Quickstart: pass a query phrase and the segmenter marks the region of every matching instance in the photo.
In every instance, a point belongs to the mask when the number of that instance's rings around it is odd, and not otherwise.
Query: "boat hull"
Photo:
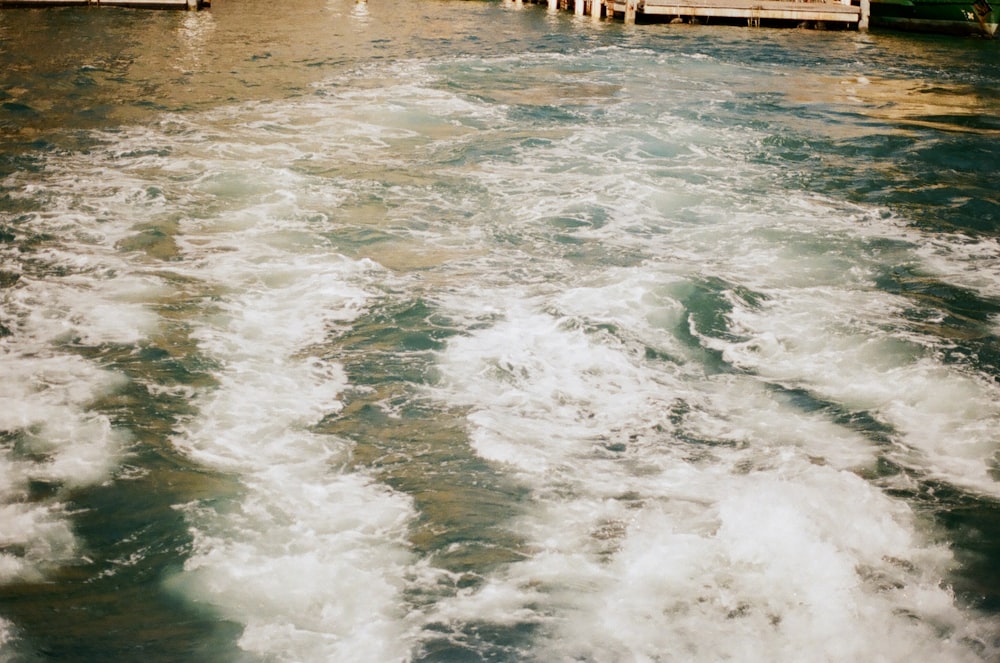
[[[873,27],[879,27],[915,31],[965,35],[977,35],[992,38],[996,35],[1000,16],[1000,0],[872,0],[870,7],[870,22]]]

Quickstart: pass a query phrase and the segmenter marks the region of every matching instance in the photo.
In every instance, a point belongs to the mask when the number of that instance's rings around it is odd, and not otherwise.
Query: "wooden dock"
[[[754,27],[764,25],[779,25],[868,29],[870,0],[636,0],[528,0],[548,4],[550,9],[568,9],[579,15],[589,15],[596,20],[603,18],[621,18],[626,24],[642,20],[648,22],[701,23],[739,23]],[[525,0],[507,0],[519,4]]]
[[[199,10],[210,7],[210,0],[0,0],[0,8],[11,8],[18,7],[25,8],[63,6],[121,7],[134,8],[159,9]]]

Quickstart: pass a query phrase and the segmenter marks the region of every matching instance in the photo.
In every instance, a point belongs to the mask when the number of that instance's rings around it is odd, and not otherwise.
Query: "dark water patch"
[[[390,384],[371,385],[374,391],[346,393],[344,412],[323,422],[316,431],[345,437],[354,441],[353,462],[371,469],[381,481],[413,497],[419,516],[411,529],[410,540],[415,550],[439,566],[455,573],[468,574],[466,584],[478,585],[484,575],[500,566],[523,558],[522,541],[509,527],[510,520],[519,514],[527,491],[510,480],[503,471],[478,457],[469,446],[464,417],[460,414],[425,408],[415,401],[413,393]],[[386,408],[395,403],[391,414]]]
[[[739,285],[729,283],[714,276],[694,281],[691,295],[685,302],[699,332],[713,337],[737,340],[729,330],[729,314],[733,311],[732,297],[751,309],[759,308],[765,300],[766,296]]]
[[[902,216],[929,230],[963,230],[996,235],[1000,230],[1000,201],[997,197],[997,166],[1000,162],[1000,142],[992,135],[952,134],[921,126],[905,132],[886,128],[880,133],[864,132],[863,136],[844,139],[817,136],[809,137],[790,132],[765,138],[761,145],[766,148],[755,159],[770,165],[798,164],[799,168],[784,173],[788,181],[804,188],[838,196],[847,195],[849,200],[879,206],[887,206]]]
[[[394,380],[399,379],[416,384],[422,384],[426,379],[426,371],[430,365],[430,351],[442,349],[446,340],[458,332],[446,319],[438,315],[432,305],[426,301],[418,300],[381,305],[354,323],[350,329],[338,334],[337,343],[340,350],[369,363],[373,357],[381,357],[376,366],[371,364],[362,372],[360,384],[366,384],[370,381]]]
[[[870,412],[862,410],[852,410],[844,408],[839,404],[831,402],[824,407],[824,411],[831,416],[831,420],[836,424],[843,426],[860,433],[879,447],[889,449],[894,442],[896,432],[894,428],[880,420]],[[890,469],[885,460],[880,457],[879,462],[879,472]],[[892,473],[896,473],[895,469]]]
[[[354,462],[372,470],[380,480],[412,497],[420,514],[409,536],[415,550],[438,566],[463,575],[466,584],[477,585],[486,573],[523,557],[521,540],[508,528],[510,520],[519,514],[526,492],[498,468],[478,457],[469,446],[464,412],[451,412],[431,407],[421,395],[421,386],[433,381],[434,350],[440,349],[446,339],[459,332],[424,300],[384,304],[333,339],[330,349],[346,369],[352,388],[343,395],[344,410],[318,424],[316,431],[352,439]]]
[[[607,223],[609,216],[607,208],[597,205],[578,204],[570,206],[559,215],[542,219],[542,222],[562,232],[573,231],[580,229],[599,229]]]
[[[998,168],[1000,161],[1000,138],[996,135],[975,135],[963,134],[952,136],[938,134],[917,143],[907,155],[906,163],[900,164],[909,170],[908,186],[901,187],[912,195],[918,194],[925,188],[933,191],[943,186],[954,196],[953,190],[961,191],[970,198],[996,199]],[[916,202],[930,202],[925,199],[916,198]],[[994,217],[993,221],[1000,223],[1000,219]]]
[[[943,282],[908,265],[886,265],[876,280],[877,287],[891,293],[901,295],[913,301],[914,305],[903,311],[903,316],[913,331],[937,341],[937,358],[946,364],[961,366],[974,373],[996,381],[1000,380],[1000,341],[994,331],[995,321],[1000,314],[1000,300],[959,286]]]
[[[877,446],[885,448],[892,444],[895,433],[893,427],[881,421],[870,412],[863,410],[855,410],[846,408],[840,403],[823,398],[804,388],[787,386],[768,382],[767,388],[803,413],[822,413],[839,426],[845,427],[862,435]]]
[[[1000,569],[994,561],[1000,557],[1000,502],[993,498],[968,493],[943,482],[916,477],[916,489],[890,489],[886,492],[912,504],[919,514],[929,519],[939,530],[939,535],[946,541],[954,554],[957,565],[946,579],[963,605],[991,614],[1000,615]],[[1000,644],[1000,627],[996,632],[994,645]]]
[[[28,141],[13,139],[6,139],[0,142],[0,200],[3,204],[2,209],[7,212],[19,211],[21,206],[28,204],[29,197],[12,198],[8,192],[12,186],[3,180],[8,176],[14,174],[27,175],[33,175],[42,172],[45,165],[45,156],[55,151],[55,146],[47,141],[41,140]],[[0,117],[0,137],[4,132],[4,122]],[[21,183],[15,183],[13,187],[19,187]]]
[[[38,464],[42,464],[49,460],[50,456],[49,450],[37,444],[40,433],[39,426],[33,425],[25,428],[3,431],[3,445],[15,460],[24,460]]]
[[[679,365],[683,363],[682,359],[661,349],[649,346],[645,346],[643,349],[644,358],[648,361],[666,363]]]
[[[966,605],[994,614],[1000,614],[1000,567],[995,562],[1000,556],[1000,505],[996,501],[979,498],[969,498],[962,500],[953,500],[949,507],[935,512],[935,519],[947,532],[959,567],[950,578],[951,584],[959,599]]]
[[[26,104],[18,102],[5,102],[0,105],[0,110],[10,114],[15,117],[20,116],[36,116],[40,115],[39,111]]]
[[[0,289],[9,288],[13,286],[20,280],[21,276],[19,273],[2,270],[0,270]]]
[[[971,198],[954,207],[954,217],[948,219],[949,224],[960,229],[987,234],[993,236],[1000,234],[1000,199],[992,198]]]
[[[97,86],[97,83],[94,78],[88,75],[80,74],[73,79],[73,83],[74,87],[81,88],[89,88]]]
[[[913,121],[939,126],[943,130],[984,132],[984,138],[989,136],[991,132],[1000,132],[1000,118],[972,113],[966,114],[950,114],[916,115],[912,117]]]
[[[584,240],[574,236],[560,233],[558,234],[552,235],[551,240],[558,244],[572,244],[577,245],[582,244]],[[582,257],[582,255],[577,253],[575,256]]]
[[[546,219],[542,219],[542,223],[546,223],[553,227],[565,232],[575,230],[579,228],[587,228],[591,225],[586,221],[576,218],[564,216],[557,216]]]
[[[526,105],[522,104],[511,107],[507,114],[510,121],[514,123],[538,123],[544,126],[562,123],[575,123],[583,119],[582,115],[565,106],[543,105]]]
[[[367,249],[382,243],[398,241],[398,236],[388,231],[375,227],[369,226],[339,225],[333,230],[321,234],[329,239],[342,251],[353,257],[357,257],[359,249],[366,249],[363,253],[367,255]]]
[[[312,68],[325,68],[329,67],[334,69],[342,67],[349,64],[350,60],[343,58],[324,58],[316,60],[308,60],[301,62],[304,66]]]
[[[4,616],[17,624],[21,637],[14,660],[46,660],[208,662],[231,660],[243,626],[221,620],[164,589],[163,582],[178,571],[191,552],[192,540],[183,512],[175,507],[197,500],[236,494],[240,487],[230,478],[201,470],[177,453],[170,442],[179,421],[193,412],[184,392],[170,387],[210,381],[210,375],[193,373],[186,354],[193,344],[185,335],[163,338],[161,344],[138,347],[124,345],[66,346],[93,362],[126,377],[124,384],[89,403],[89,411],[105,415],[127,444],[121,464],[110,479],[98,485],[76,488],[49,482],[33,482],[27,499],[45,502],[55,499],[65,504],[82,551],[77,561],[51,570],[45,580],[0,586]],[[18,452],[18,435],[6,436],[13,452]]]
[[[579,266],[590,266],[599,268],[618,267],[634,267],[639,265],[650,256],[639,253],[631,248],[609,245],[599,240],[582,237],[574,234],[555,233],[546,238],[546,242],[553,242],[555,246],[546,246],[546,253],[553,248],[561,249],[558,254],[563,258]]]
[[[992,333],[990,325],[995,316],[1000,315],[1000,300],[987,299],[970,290],[940,281],[932,276],[922,274],[909,265],[886,265],[875,281],[877,287],[891,293],[905,296],[923,305],[946,314],[940,326],[954,328],[958,337],[980,336]]]
[[[731,334],[729,320],[733,307],[727,296],[733,289],[732,285],[718,278],[707,278],[693,281],[677,286],[672,286],[672,294],[684,307],[686,314],[672,331],[679,340],[702,353],[702,363],[707,373],[732,372],[732,366],[724,360],[722,351],[706,347],[699,336],[705,336],[736,341],[741,340]]]
[[[136,108],[148,111],[167,111],[171,109],[168,105],[150,100],[139,100],[132,103],[132,105]],[[183,110],[183,108],[179,108],[178,110]]]
[[[482,140],[470,145],[449,145],[445,148],[448,152],[435,154],[437,163],[447,166],[466,166],[497,162],[506,163],[517,163],[521,158],[521,151],[517,145],[510,142],[504,137],[493,141]]]
[[[17,622],[19,639],[11,657],[4,659],[16,663],[30,663],[45,661],[85,661],[99,663],[154,661],[166,663],[222,663],[233,659],[232,653],[243,626],[197,613],[182,601],[161,593],[158,582],[124,576],[96,583],[86,581],[86,572],[78,570],[64,570],[43,584],[17,584],[0,587],[0,601],[4,606],[4,616]],[[144,561],[136,560],[138,566],[144,566]]]
[[[420,650],[414,657],[415,663],[502,663],[512,661],[528,662],[538,660],[530,654],[530,642],[540,629],[538,624],[528,623],[505,626],[483,622],[463,625],[463,629],[456,631],[447,625],[440,625],[440,630],[449,632],[448,636],[424,642]]]
[[[994,335],[984,336],[957,348],[952,353],[956,360],[964,364],[972,366],[982,375],[987,376],[995,382],[1000,383],[1000,337]]]
[[[703,462],[714,463],[718,459],[710,452],[715,447],[732,448],[741,447],[743,443],[735,440],[715,438],[693,433],[688,426],[687,418],[695,413],[695,409],[690,403],[683,399],[678,399],[670,405],[666,417],[673,427],[669,432],[672,439],[690,446],[693,450],[688,455],[688,462]],[[655,432],[664,433],[662,425]]]
[[[554,143],[551,139],[535,135],[523,138],[519,144],[522,149],[551,148]]]
[[[818,160],[819,158],[813,139],[802,137],[792,133],[781,133],[765,137],[761,144],[767,149],[767,155],[764,159],[765,162],[774,163],[788,162],[799,163]]]
[[[914,474],[910,469],[903,466],[887,456],[879,455],[872,466],[864,468],[859,468],[856,472],[860,477],[877,485],[883,485],[886,479],[890,479],[902,475],[909,477]],[[900,497],[899,490],[890,489],[885,491],[892,496]]]
[[[859,136],[853,136],[839,140],[821,138],[814,144],[823,147],[824,151],[834,153],[842,157],[860,161],[863,165],[866,161],[869,166],[889,166],[893,159],[905,153],[917,143],[918,139],[914,136],[904,133],[887,131],[883,133],[865,133]],[[890,159],[890,163],[884,163],[884,159]]]
[[[145,406],[133,402],[127,418],[133,422],[143,417],[160,420],[159,424],[133,426],[134,438],[125,463],[116,477],[98,486],[71,490],[52,484],[32,485],[30,499],[47,500],[55,496],[68,505],[75,534],[82,545],[81,556],[76,562],[51,571],[43,583],[23,582],[0,587],[0,599],[6,617],[14,620],[26,637],[24,660],[155,661],[225,661],[243,627],[222,621],[163,590],[162,581],[177,571],[190,552],[191,540],[183,513],[173,507],[207,495],[217,496],[236,489],[228,480],[202,472],[175,456],[166,441],[170,418],[148,412],[156,408],[147,395]],[[100,403],[115,420],[121,417],[122,398],[140,400],[144,391],[124,389],[122,394],[108,396]]]
[[[185,389],[170,390],[178,385],[189,386],[215,382],[212,378],[192,369],[198,362],[189,357],[174,357],[165,349],[147,346],[136,350],[104,347],[93,353],[81,353],[107,363],[102,364],[133,378],[128,384],[113,393],[96,399],[92,405],[109,416],[115,424],[129,427],[133,434],[144,433],[150,436],[150,441],[169,449],[167,439],[173,432],[178,418],[194,414]]]

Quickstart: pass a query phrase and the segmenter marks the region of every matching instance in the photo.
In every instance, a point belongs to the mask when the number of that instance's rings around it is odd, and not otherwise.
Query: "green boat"
[[[914,31],[983,36],[993,38],[1000,22],[1000,0],[870,0],[870,26]]]

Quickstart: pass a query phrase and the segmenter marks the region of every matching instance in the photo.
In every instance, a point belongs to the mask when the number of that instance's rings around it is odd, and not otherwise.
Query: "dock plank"
[[[649,16],[666,17],[670,16],[707,18],[711,17],[728,18],[744,18],[750,20],[813,21],[839,22],[857,24],[861,16],[861,10],[859,6],[845,4],[838,2],[797,2],[778,0],[645,0],[640,7],[639,14]],[[614,0],[614,13],[624,13],[626,9],[626,0]]]
[[[159,9],[171,9],[190,10],[208,8],[211,0],[0,0],[0,8],[14,8],[19,7],[23,8],[69,6],[95,6]]]

